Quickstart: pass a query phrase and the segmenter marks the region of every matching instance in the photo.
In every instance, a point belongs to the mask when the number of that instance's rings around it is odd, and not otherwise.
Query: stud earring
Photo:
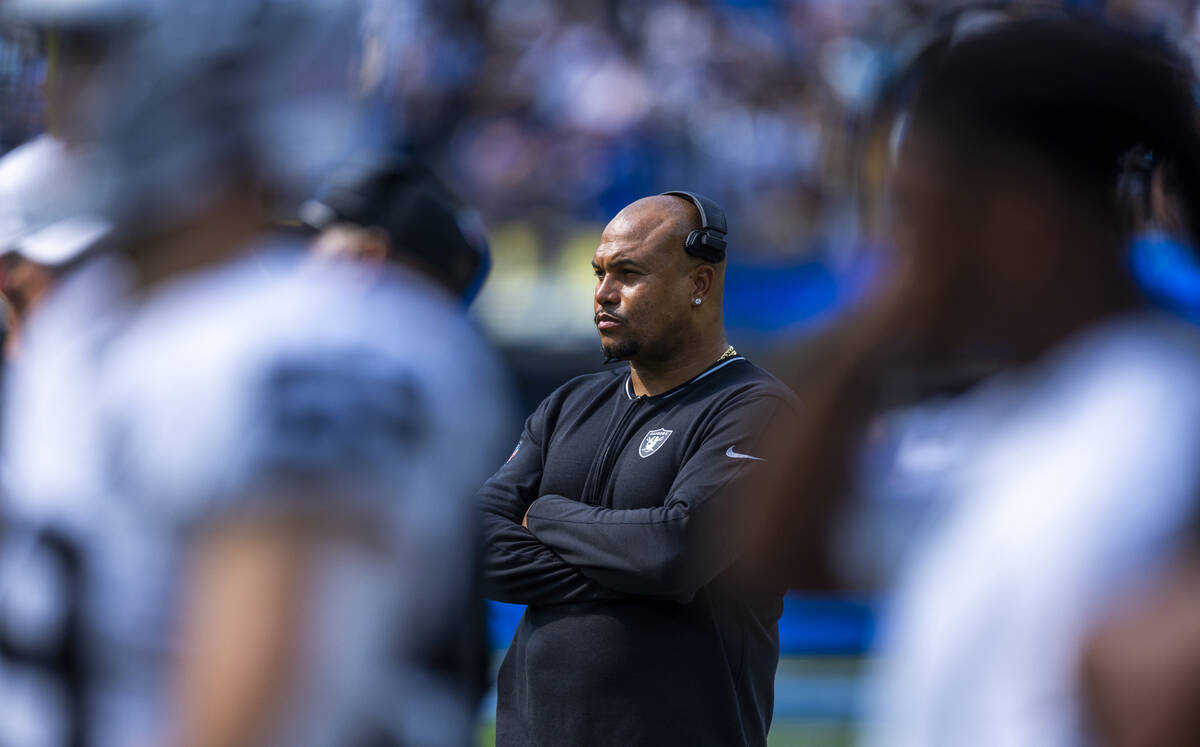
[[[702,299],[698,298],[694,298],[693,302],[695,306],[696,305],[700,305],[702,301]]]

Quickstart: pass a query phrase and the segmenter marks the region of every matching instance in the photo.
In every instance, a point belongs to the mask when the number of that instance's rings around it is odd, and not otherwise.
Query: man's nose
[[[598,306],[613,306],[619,304],[620,300],[620,294],[616,282],[611,279],[611,276],[607,276],[600,281],[595,292],[595,299]]]

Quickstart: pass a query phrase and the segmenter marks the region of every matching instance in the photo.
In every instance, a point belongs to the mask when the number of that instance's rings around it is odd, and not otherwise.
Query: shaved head
[[[653,246],[659,246],[669,249],[674,247],[682,250],[687,237],[691,231],[701,227],[699,210],[692,204],[681,198],[673,196],[656,195],[637,200],[626,207],[611,221],[605,233],[613,232],[630,239],[641,241]]]
[[[691,231],[701,228],[700,212],[691,202],[675,196],[657,195],[637,200],[620,211],[605,228],[592,262],[598,281],[595,297],[595,316],[604,352],[609,358],[639,360],[644,362],[667,361],[678,355],[681,349],[697,346],[699,340],[724,339],[721,307],[724,264],[715,265],[690,255],[684,246]]]

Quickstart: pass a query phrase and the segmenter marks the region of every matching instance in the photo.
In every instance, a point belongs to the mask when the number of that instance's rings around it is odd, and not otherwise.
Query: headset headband
[[[696,193],[685,191],[668,191],[660,194],[664,196],[676,196],[689,201],[698,209],[702,228],[690,232],[685,242],[685,250],[691,255],[710,263],[718,263],[724,261],[726,254],[726,242],[727,226],[724,212],[720,206],[712,200]]]

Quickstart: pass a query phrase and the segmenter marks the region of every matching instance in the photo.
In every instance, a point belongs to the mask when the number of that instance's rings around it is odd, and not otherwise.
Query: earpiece
[[[685,241],[685,250],[691,255],[708,262],[717,263],[724,261],[726,254],[726,243],[727,225],[724,212],[720,206],[710,199],[696,193],[684,191],[669,191],[660,194],[664,196],[676,196],[687,200],[697,207],[700,216],[701,228],[690,232]]]

